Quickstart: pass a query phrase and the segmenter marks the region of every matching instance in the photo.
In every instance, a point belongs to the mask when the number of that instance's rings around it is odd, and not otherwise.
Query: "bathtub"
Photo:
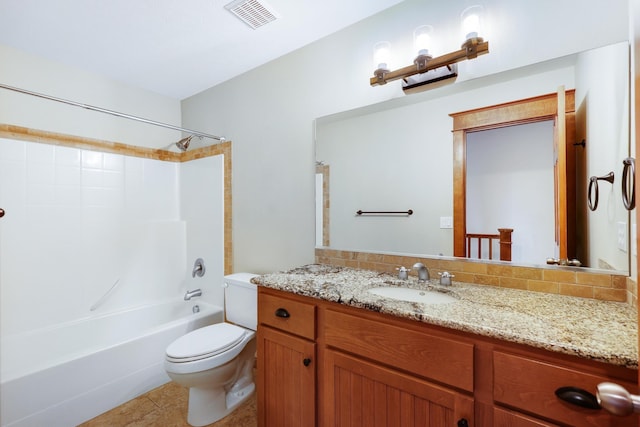
[[[77,425],[169,381],[163,366],[165,349],[172,341],[189,331],[223,321],[223,308],[198,301],[178,300],[143,306],[71,322],[2,338],[0,345],[0,420],[1,426],[24,427],[30,426],[68,427]],[[197,304],[200,311],[194,314],[192,309]]]

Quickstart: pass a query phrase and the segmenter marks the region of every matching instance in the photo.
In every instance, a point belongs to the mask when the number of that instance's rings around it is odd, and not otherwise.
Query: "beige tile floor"
[[[189,427],[187,421],[188,389],[171,382],[155,389],[80,425],[80,427],[145,427],[149,426],[170,427]],[[257,414],[255,394],[230,415],[217,422],[208,427],[257,427]]]

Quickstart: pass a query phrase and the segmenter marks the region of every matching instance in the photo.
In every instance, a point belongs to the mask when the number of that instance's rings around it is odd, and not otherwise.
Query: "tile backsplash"
[[[500,262],[488,262],[468,259],[450,258],[421,258],[423,257],[316,248],[315,257],[317,263],[338,265],[384,272],[395,274],[395,269],[402,265],[409,268],[416,262],[423,262],[430,271],[431,277],[438,277],[438,273],[447,271],[455,276],[455,280],[464,282],[533,291],[619,302],[627,302],[635,306],[637,302],[637,283],[626,275],[596,271],[588,271],[577,268],[561,268],[551,266],[547,268],[515,266]]]

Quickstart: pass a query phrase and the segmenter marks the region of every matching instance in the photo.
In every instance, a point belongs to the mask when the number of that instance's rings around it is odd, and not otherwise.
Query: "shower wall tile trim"
[[[224,183],[218,200],[224,200],[224,209],[220,215],[224,236],[220,253],[224,252],[224,264],[217,269],[225,275],[233,271],[231,224],[231,142],[181,153],[142,148],[0,124],[0,155],[0,201],[11,207],[0,224],[0,300],[3,304],[0,322],[3,334],[20,332],[89,315],[88,307],[109,289],[116,279],[127,276],[137,285],[129,287],[123,285],[112,295],[115,301],[126,296],[143,300],[146,295],[161,297],[167,286],[176,286],[182,279],[185,267],[157,266],[157,256],[185,258],[183,250],[174,247],[168,242],[183,242],[190,232],[188,222],[180,215],[180,164],[187,161],[186,170],[198,167],[200,159],[223,155],[217,163]],[[81,300],[82,310],[75,306],[64,302],[74,298]],[[37,317],[29,315],[36,306],[46,311]],[[132,266],[127,254],[134,254],[138,265]],[[160,286],[163,281],[172,284]],[[185,266],[191,260],[184,259]]]

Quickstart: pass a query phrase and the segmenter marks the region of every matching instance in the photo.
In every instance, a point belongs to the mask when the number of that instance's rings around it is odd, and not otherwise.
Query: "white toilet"
[[[252,394],[255,389],[253,375],[256,347],[255,333],[257,322],[257,287],[249,281],[256,274],[236,273],[224,277],[226,322],[207,326],[190,332],[174,341],[166,348],[165,369],[172,381],[189,388],[188,423],[193,426],[202,426],[213,423],[227,415]]]

